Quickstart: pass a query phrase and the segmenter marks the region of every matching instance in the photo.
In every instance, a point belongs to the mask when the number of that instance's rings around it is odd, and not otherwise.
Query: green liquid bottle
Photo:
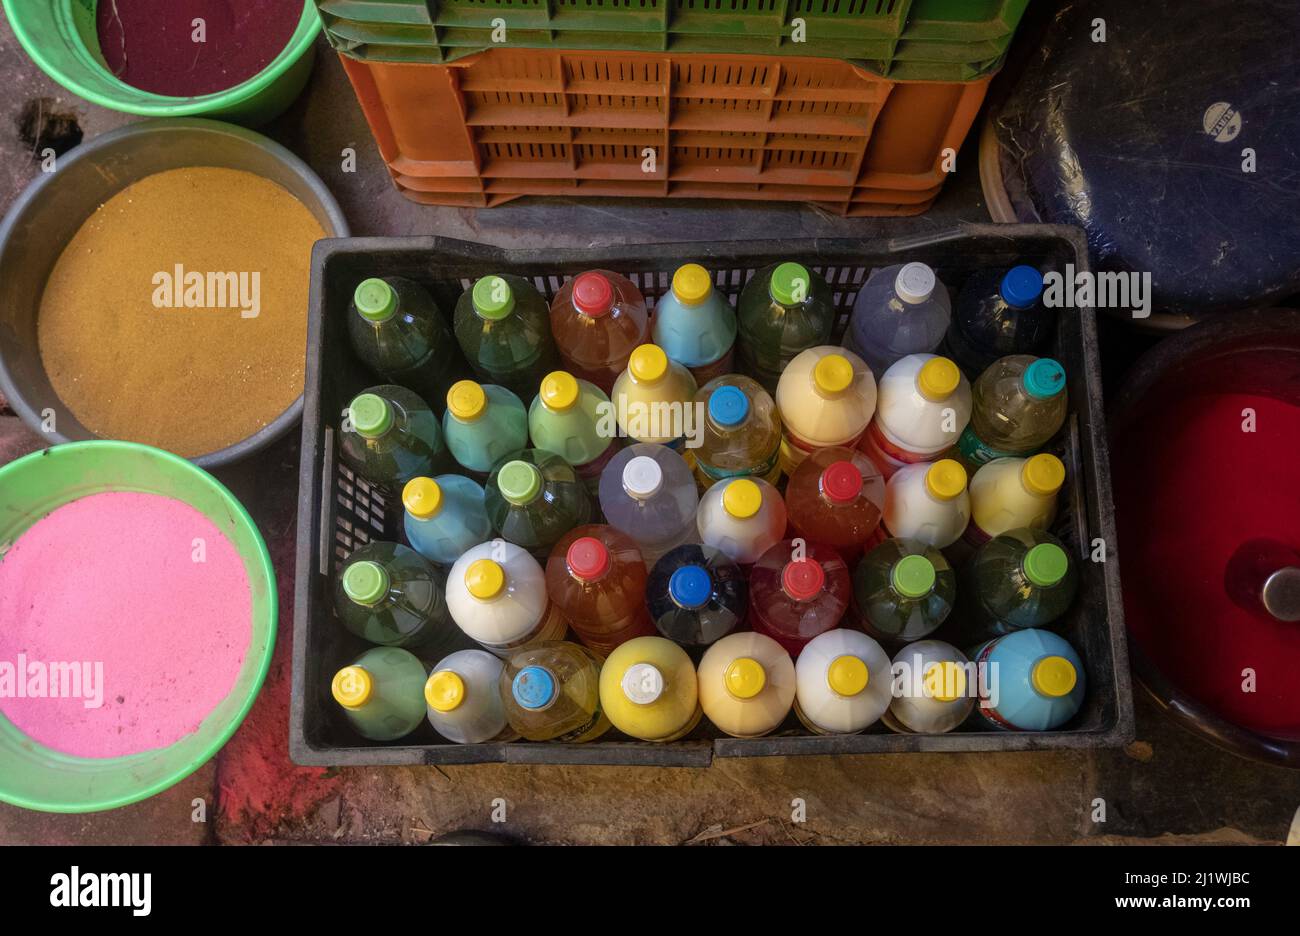
[[[512,391],[522,400],[531,400],[544,376],[559,366],[559,358],[550,327],[549,304],[529,282],[519,277],[505,274],[482,277],[458,301],[454,316],[455,338],[480,382],[500,385]]]
[[[336,673],[331,683],[331,692],[340,709],[358,734],[375,741],[392,741],[410,734],[425,721],[427,709],[423,691],[428,674],[424,665],[409,651],[394,647],[379,647],[367,651]]]
[[[854,606],[863,630],[878,640],[899,644],[922,639],[938,629],[951,612],[957,591],[956,575],[941,551],[917,540],[891,538],[884,541],[868,552],[853,572]]]
[[[566,641],[550,641],[513,652],[506,660],[500,678],[500,688],[510,726],[520,735],[529,740],[577,743],[594,740],[610,728],[610,723],[601,706],[599,692],[600,657],[587,648]]]
[[[397,385],[383,385],[370,388],[353,399],[345,413],[340,435],[340,450],[343,459],[353,471],[374,484],[399,492],[406,482],[416,477],[427,477],[451,471],[454,464],[445,444],[438,418],[424,401],[411,391]]]
[[[1046,532],[1026,528],[1011,531],[992,538],[978,550],[965,569],[961,592],[964,603],[968,603],[970,630],[965,636],[973,643],[1027,628],[1047,627],[1065,614],[1073,602],[1078,584],[1078,569],[1059,539]]]
[[[978,377],[972,387],[972,416],[956,445],[960,456],[971,471],[997,458],[1028,455],[1037,451],[1059,431],[1067,415],[1068,404],[1065,370],[1056,360],[1028,355],[1013,355],[998,359]]]
[[[451,617],[445,599],[446,575],[413,550],[401,544],[386,542],[372,542],[352,553],[337,579],[335,589],[335,606],[340,619],[348,630],[371,643],[417,650],[423,655],[436,658],[464,645],[460,630]]]
[[[493,471],[485,488],[486,509],[493,527],[502,538],[527,550],[544,564],[552,547],[573,528],[590,522],[593,510],[587,488],[571,466],[557,455],[537,449],[526,449]]]
[[[760,382],[770,394],[774,394],[780,375],[793,358],[807,349],[829,343],[835,318],[831,289],[821,277],[800,264],[788,262],[759,270],[742,290],[738,305],[739,328],[737,345],[742,371]]]

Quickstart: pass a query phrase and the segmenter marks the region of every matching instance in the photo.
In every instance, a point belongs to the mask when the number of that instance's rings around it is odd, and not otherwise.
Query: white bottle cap
[[[896,278],[895,290],[899,297],[910,304],[917,304],[927,301],[935,290],[937,280],[933,271],[928,265],[920,262],[913,262],[903,265]]]
[[[664,691],[665,685],[663,675],[653,664],[639,663],[631,666],[625,671],[621,681],[621,686],[627,698],[635,704],[650,704],[656,701]]]
[[[628,462],[623,471],[623,485],[628,494],[639,500],[645,500],[657,494],[662,486],[663,480],[662,467],[650,456],[636,456]]]

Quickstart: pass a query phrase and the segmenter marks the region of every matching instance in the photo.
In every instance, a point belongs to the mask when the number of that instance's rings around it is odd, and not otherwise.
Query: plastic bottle
[[[895,645],[925,638],[938,629],[951,613],[957,593],[957,576],[940,550],[915,540],[891,538],[878,545],[865,556],[853,572],[854,606],[859,624],[867,633],[879,640]]]
[[[427,674],[424,665],[409,651],[394,647],[377,647],[364,652],[351,663],[336,672],[331,682],[332,696],[349,723],[363,737],[377,741],[392,741],[410,734],[425,721],[426,712],[423,690]]]
[[[974,706],[978,687],[978,675],[965,655],[951,644],[937,640],[922,640],[904,646],[895,656],[892,663],[894,677],[893,698],[882,720],[892,730],[903,733],[947,733],[965,722]]]
[[[951,303],[947,290],[937,279],[933,270],[925,263],[912,262],[874,270],[857,295],[844,345],[864,360],[875,375],[880,375],[901,358],[910,354],[934,352],[940,345],[951,322]]]
[[[1024,355],[1013,355],[999,359],[979,376],[972,388],[972,419],[956,444],[959,456],[972,470],[995,458],[1033,454],[1060,430],[1068,411],[1065,369],[1055,360]]]
[[[1065,480],[1065,467],[1058,457],[1051,454],[1040,454],[1027,458],[1008,457],[993,460],[977,470],[970,482],[971,520],[964,536],[973,545],[981,545],[992,537],[1013,529],[1026,528],[1041,530],[1049,528],[1056,516],[1058,494]]]
[[[793,657],[797,657],[810,640],[839,626],[852,598],[852,586],[849,571],[839,553],[831,548],[815,542],[804,543],[798,551],[793,540],[784,540],[767,549],[754,565],[750,575],[750,625],[752,630],[774,639]]]
[[[335,607],[341,621],[350,632],[374,644],[420,650],[426,656],[445,653],[463,639],[450,615],[445,600],[445,574],[413,550],[397,543],[374,541],[356,550],[348,557],[335,582]]]
[[[696,655],[737,629],[745,619],[748,607],[748,585],[746,577],[738,565],[717,548],[696,544],[686,544],[668,552],[651,569],[647,586],[647,605],[657,631],[663,636],[681,645]]]
[[[878,721],[887,709],[892,699],[891,661],[884,649],[871,637],[853,630],[835,629],[824,633],[809,642],[796,660],[796,698],[794,708],[796,715],[809,730],[819,734],[846,734],[860,732]]]
[[[969,606],[972,639],[984,639],[1022,629],[1043,627],[1061,618],[1071,607],[1078,585],[1078,569],[1059,539],[1042,530],[1018,529],[995,536],[979,549],[964,570],[962,591],[964,607]]]
[[[904,465],[935,460],[954,446],[970,419],[972,403],[970,385],[955,364],[946,358],[928,354],[914,354],[900,359],[881,377],[875,414],[859,446],[880,468],[886,479]]]
[[[697,673],[700,701],[704,713],[719,730],[734,737],[760,737],[777,729],[791,711],[796,691],[795,667],[788,653],[775,641],[761,634],[743,632],[730,635],[714,643],[701,659]]]
[[[847,563],[853,564],[861,557],[863,549],[881,538],[880,525],[884,508],[886,484],[878,468],[859,452],[844,447],[833,447],[814,451],[797,468],[787,484],[785,497],[792,535],[837,548]]]
[[[610,729],[610,722],[600,703],[599,692],[600,658],[590,650],[577,644],[561,641],[552,641],[516,651],[506,658],[499,684],[509,722],[513,729],[528,740],[576,743],[592,741]]]
[[[603,525],[586,525],[570,531],[554,546],[545,568],[548,595],[583,644],[603,655],[630,639],[655,634],[644,600],[648,571],[640,553],[631,539],[612,527]]]
[[[704,384],[697,393],[695,401],[703,406],[705,414],[699,447],[689,451],[694,455],[696,477],[702,491],[717,481],[737,477],[758,477],[774,485],[780,480],[781,421],[772,396],[753,379],[737,374],[727,374]]]
[[[784,433],[781,454],[782,470],[789,476],[808,452],[825,447],[855,445],[869,424],[876,409],[877,389],[873,375],[860,358],[841,348],[825,345],[806,350],[797,356],[781,376],[775,398],[782,418]]]
[[[447,409],[443,417],[444,438],[452,455],[461,466],[480,479],[484,479],[502,458],[528,447],[527,413],[519,397],[505,387],[466,380],[455,383],[447,393]]]
[[[469,744],[510,741],[518,737],[507,721],[499,684],[503,663],[499,658],[483,650],[467,649],[450,654],[437,663],[423,688],[429,723],[442,737],[454,743]]]
[[[607,270],[595,270],[581,274],[566,282],[555,295],[551,305],[550,322],[566,370],[578,378],[588,380],[606,393],[611,393],[615,381],[626,368],[633,350],[649,341],[649,327],[645,301],[637,287],[626,277]]]
[[[386,381],[407,387],[424,399],[440,405],[449,387],[465,368],[451,330],[432,297],[419,283],[400,277],[368,278],[357,285],[348,319],[349,340],[354,351],[363,364]]]
[[[679,739],[694,730],[702,715],[699,699],[696,670],[686,652],[674,643],[661,637],[647,636],[628,641],[613,651],[605,661],[600,671],[600,702],[613,727],[636,739],[657,742],[667,742]]]
[[[446,474],[436,478],[418,477],[408,481],[401,494],[405,511],[404,528],[407,539],[415,550],[430,561],[440,565],[451,565],[468,549],[492,538],[493,530],[486,511],[483,488],[473,480],[462,475]]]
[[[970,504],[965,471],[959,463],[948,458],[931,464],[913,464],[899,469],[887,482],[883,524],[891,536],[918,540],[940,549],[948,547],[962,537],[970,518]]]
[[[787,514],[784,502],[776,488],[761,479],[738,478],[714,484],[700,500],[697,516],[697,527],[702,543],[718,548],[740,565],[751,565],[769,548],[783,538],[787,527]]]
[[[616,409],[618,426],[621,432],[634,441],[667,444],[682,449],[685,434],[694,431],[695,425],[692,403],[697,389],[695,380],[684,366],[670,360],[662,349],[652,344],[638,346],[631,354],[627,368],[616,381],[610,398]]]
[[[733,348],[737,331],[736,315],[725,297],[714,288],[712,278],[706,268],[691,262],[678,268],[674,274],[670,290],[656,304],[652,328],[653,342],[664,350],[671,359],[689,368],[697,383],[702,384],[733,370]]]
[[[662,445],[639,443],[620,450],[608,464],[600,479],[599,498],[601,508],[608,523],[635,541],[647,565],[653,565],[666,551],[696,538],[695,516],[699,501],[698,491],[689,466],[679,453]]]
[[[1059,728],[1072,719],[1082,705],[1085,693],[1085,670],[1077,652],[1066,640],[1051,632],[1028,628],[987,641],[973,652],[973,660],[988,671],[988,691],[981,691],[981,704],[975,708],[982,719],[993,727],[1009,730],[1040,731]]]
[[[399,490],[413,477],[434,475],[451,469],[454,463],[446,447],[437,417],[423,400],[410,391],[395,385],[382,385],[368,389],[354,398],[345,412],[340,434],[340,454],[345,463],[356,473],[371,483],[393,490]]]
[[[759,270],[744,286],[738,304],[737,354],[743,371],[758,381],[770,393],[775,393],[778,381],[786,368],[801,352],[829,342],[835,319],[835,312],[831,290],[822,277],[797,263],[786,262]]]
[[[545,561],[555,543],[568,531],[591,520],[592,504],[586,488],[572,467],[558,455],[535,449],[525,449],[497,467],[489,477],[485,489],[485,506],[493,527],[503,538],[528,550],[540,561]]]
[[[954,360],[970,377],[980,374],[1000,357],[1015,354],[1040,354],[1047,349],[1054,331],[1055,312],[1042,307],[1043,277],[1033,266],[1019,265],[1007,270],[987,270],[971,275],[958,295],[943,346],[943,353]]]
[[[595,493],[601,472],[619,449],[616,434],[608,429],[602,433],[602,421],[609,423],[605,413],[611,412],[609,399],[605,392],[588,381],[577,379],[566,371],[554,371],[541,380],[538,396],[533,399],[528,415],[528,428],[534,447],[559,455],[572,465],[591,493]]]
[[[479,381],[505,387],[522,399],[530,399],[543,376],[559,366],[559,357],[551,331],[546,300],[531,283],[517,276],[503,274],[481,277],[460,298],[455,308],[454,325],[456,338]]]
[[[543,642],[563,639],[568,626],[558,608],[553,607],[547,594],[543,569],[533,557],[520,547],[500,539],[471,548],[459,558],[448,573],[446,602],[455,622],[469,637],[494,654],[505,658],[515,649]]]

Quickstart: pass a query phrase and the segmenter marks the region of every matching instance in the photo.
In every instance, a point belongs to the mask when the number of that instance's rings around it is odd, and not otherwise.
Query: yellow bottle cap
[[[556,411],[564,411],[570,409],[577,403],[579,396],[579,387],[577,379],[566,371],[554,371],[544,377],[540,386],[540,396],[543,403],[547,408]]]
[[[822,393],[837,394],[847,389],[853,383],[853,367],[847,358],[839,354],[829,354],[819,360],[814,368],[813,375],[815,385]]]
[[[952,702],[966,695],[965,673],[964,668],[953,660],[931,663],[924,672],[923,683],[924,692],[931,698],[940,702]]]
[[[1022,469],[1022,483],[1027,491],[1042,496],[1055,495],[1061,488],[1065,480],[1065,467],[1059,458],[1051,454],[1038,454],[1027,459]]]
[[[698,305],[706,299],[712,290],[712,281],[707,270],[698,264],[690,263],[678,268],[672,280],[672,290],[678,301],[687,306]]]
[[[631,354],[629,361],[629,371],[634,379],[641,382],[654,382],[660,380],[668,370],[668,359],[665,352],[658,345],[647,344],[637,347]]]
[[[461,705],[465,698],[466,690],[464,682],[459,674],[451,670],[443,670],[431,674],[424,687],[424,697],[429,707],[440,713],[450,713]]]
[[[730,482],[722,492],[722,505],[727,514],[736,519],[749,519],[757,514],[762,505],[762,491],[754,481],[742,478]]]
[[[426,477],[416,477],[407,482],[402,493],[403,504],[408,513],[417,519],[426,520],[436,516],[442,508],[442,489],[434,479]]]
[[[947,399],[956,391],[960,383],[960,371],[954,362],[944,357],[936,357],[924,362],[917,375],[917,386],[923,396],[933,402],[939,402]]]
[[[485,601],[490,600],[498,596],[505,586],[505,573],[501,565],[491,559],[479,559],[470,564],[464,575],[464,586],[474,598]]]
[[[730,694],[741,700],[752,699],[762,691],[766,683],[766,674],[763,665],[753,658],[744,657],[733,660],[724,673],[725,685]]]
[[[373,681],[369,673],[361,667],[353,665],[342,668],[335,675],[331,684],[332,695],[339,704],[348,708],[359,708],[369,700],[373,690]]]
[[[841,696],[846,697],[856,696],[865,690],[869,681],[869,671],[865,662],[858,657],[846,654],[832,660],[827,670],[827,682],[832,691]]]
[[[482,414],[486,406],[486,395],[481,385],[473,381],[467,380],[462,380],[452,385],[447,394],[447,408],[455,418],[465,421],[477,420]]]
[[[955,499],[967,488],[967,474],[961,464],[951,459],[943,459],[934,463],[927,472],[925,478],[926,487],[930,494],[937,499],[947,501]]]
[[[1074,688],[1077,682],[1077,673],[1073,664],[1066,658],[1059,656],[1047,656],[1035,663],[1031,672],[1031,681],[1035,690],[1048,697],[1059,698],[1068,695]]]

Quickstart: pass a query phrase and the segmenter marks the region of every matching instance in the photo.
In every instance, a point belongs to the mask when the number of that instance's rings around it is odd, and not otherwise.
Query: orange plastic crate
[[[890,81],[841,60],[765,56],[496,49],[443,65],[369,62],[343,57],[343,63],[397,187],[415,202],[489,208],[524,195],[736,198],[814,202],[845,215],[891,216],[925,212],[942,187],[944,151],[958,150],[982,103],[990,78],[958,83]]]

